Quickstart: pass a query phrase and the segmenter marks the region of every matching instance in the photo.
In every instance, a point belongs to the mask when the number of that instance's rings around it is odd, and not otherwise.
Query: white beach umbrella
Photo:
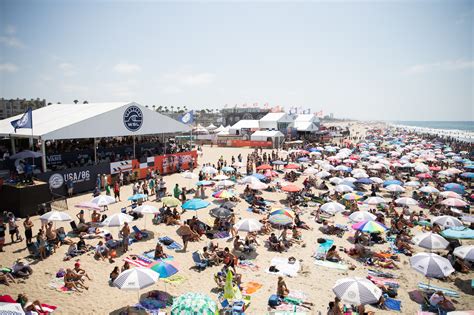
[[[405,182],[404,186],[411,187],[418,187],[422,184],[418,181],[410,181],[406,183]]]
[[[428,166],[424,164],[420,163],[417,163],[415,166],[415,170],[421,173],[429,172],[430,171]]]
[[[454,270],[449,260],[438,255],[433,253],[420,253],[411,257],[410,260],[411,267],[417,271],[428,277],[440,278],[449,276]]]
[[[112,204],[116,202],[115,198],[105,195],[101,195],[92,199],[91,202],[99,206],[108,206],[106,205]]]
[[[144,288],[148,287],[156,283],[159,278],[159,274],[151,269],[142,267],[136,267],[123,272],[114,280],[113,285],[123,290],[128,290],[137,291]]]
[[[430,250],[437,249],[445,249],[449,244],[449,242],[444,238],[438,234],[429,232],[430,233],[420,233],[414,236],[413,241],[415,244],[423,248],[430,249]]]
[[[407,206],[418,205],[418,202],[414,199],[410,197],[403,197],[395,200],[395,204],[396,203],[400,205]]]
[[[24,315],[25,313],[20,303],[10,303],[0,302],[0,314],[5,315]]]
[[[402,186],[395,184],[391,184],[384,188],[388,191],[393,192],[404,192],[405,190]]]
[[[198,178],[198,175],[189,171],[185,171],[182,175],[183,177],[187,179],[191,179]]]
[[[71,221],[72,219],[68,214],[64,212],[55,211],[51,211],[44,214],[40,217],[41,220],[45,220],[50,222],[53,221]]]
[[[129,215],[122,213],[116,213],[106,218],[101,224],[103,226],[114,227],[118,227],[122,226],[125,222],[129,223],[133,221],[133,217]]]
[[[260,231],[263,226],[258,220],[254,219],[245,219],[238,221],[234,226],[235,229],[239,231],[250,232],[256,232]]]
[[[364,202],[366,204],[372,205],[376,205],[388,202],[386,200],[380,197],[376,196],[375,197],[371,197],[367,198]]]
[[[251,184],[260,182],[260,180],[254,176],[247,176],[243,178],[240,182],[243,184]]]
[[[352,192],[354,189],[351,187],[347,185],[340,184],[335,187],[335,191],[343,193],[341,192]]]
[[[223,181],[218,181],[216,184],[217,187],[231,187],[235,185],[235,182],[234,182],[230,180],[221,180]]]
[[[312,175],[317,173],[318,171],[318,170],[312,167],[308,167],[310,168],[305,169],[303,173],[305,175]]]
[[[133,212],[145,214],[155,214],[160,212],[159,209],[153,206],[149,205],[142,205],[140,206],[139,206],[134,209],[133,208]]]
[[[334,214],[338,212],[341,212],[345,210],[345,206],[337,202],[329,202],[322,205],[320,209],[325,212],[332,214]]]
[[[456,198],[448,198],[442,201],[441,200],[441,204],[448,206],[455,207],[463,207],[467,206],[467,203],[464,201],[460,199]]]
[[[369,212],[365,211],[356,211],[349,216],[349,219],[354,222],[369,221],[374,221],[376,218],[376,216]]]
[[[374,183],[378,184],[382,184],[383,182],[383,180],[381,178],[377,177],[370,177],[370,178]]]
[[[257,182],[251,183],[249,187],[254,190],[263,190],[267,188],[268,186],[268,185],[259,181],[260,182]]]
[[[444,198],[452,198],[463,199],[463,197],[459,194],[453,191],[442,191],[444,192],[440,192],[440,195]]]
[[[228,176],[223,174],[220,174],[215,176],[214,175],[213,180],[227,180],[229,177]]]
[[[354,174],[353,173],[353,178],[359,179],[360,178],[369,178],[369,175],[366,173],[362,172],[358,172]]]
[[[317,172],[316,177],[321,178],[325,178],[330,176],[332,175],[328,172],[326,171],[322,171],[318,173]]]
[[[206,166],[201,169],[201,170],[203,173],[210,174],[217,174],[218,172],[219,171],[215,168],[210,166]]]
[[[432,223],[435,224],[435,223],[445,228],[460,226],[463,226],[463,223],[458,219],[452,216],[444,215],[440,216],[439,216],[432,219]]]
[[[465,245],[463,246],[458,247],[453,251],[454,255],[462,259],[468,260],[470,261],[474,261],[474,245]]]
[[[339,177],[331,177],[329,180],[329,182],[335,185],[338,185],[343,182],[343,179]]]
[[[369,280],[364,278],[356,277],[351,277],[349,278],[344,278],[337,281],[335,285],[332,289],[336,296],[345,302],[356,305],[360,305],[371,304],[378,302],[383,292],[374,284]]]
[[[320,166],[322,167],[321,168],[326,171],[331,171],[335,170],[335,167],[333,165],[329,164],[324,164]]]
[[[439,190],[432,186],[431,186],[427,185],[429,186],[424,186],[419,189],[422,192],[432,194],[438,194],[439,192]]]

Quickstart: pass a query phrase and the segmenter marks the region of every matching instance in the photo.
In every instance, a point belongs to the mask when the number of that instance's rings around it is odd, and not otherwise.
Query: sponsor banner
[[[65,170],[55,171],[38,174],[38,178],[48,183],[53,193],[64,195],[66,194],[67,190],[66,184],[68,180],[72,180],[74,193],[79,193],[93,190],[95,187],[98,174],[109,174],[110,170],[110,166],[108,162],[91,166],[67,169]]]
[[[134,160],[123,160],[125,161],[114,162],[110,163],[110,174],[119,174],[120,172],[124,173],[132,170],[133,165],[132,162]]]
[[[197,151],[191,151],[189,152],[184,152],[173,154],[169,154],[161,156],[155,157],[155,165],[157,165],[159,171],[163,174],[168,174],[176,172],[183,170],[187,170],[190,169],[191,160],[194,168],[197,166]]]
[[[272,147],[272,142],[270,141],[262,141],[242,140],[230,140],[230,146],[235,147]]]

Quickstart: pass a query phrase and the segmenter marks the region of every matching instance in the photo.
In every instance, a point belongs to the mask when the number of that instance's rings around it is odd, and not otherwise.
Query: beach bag
[[[275,273],[279,272],[279,269],[276,268],[276,266],[270,266],[269,269],[270,272],[275,272]]]
[[[274,295],[271,295],[268,301],[268,305],[271,307],[275,307],[281,304],[281,300],[280,299],[277,295],[273,294]]]
[[[56,274],[56,278],[60,278],[64,277],[66,273],[64,269],[62,267]]]
[[[164,245],[168,246],[172,244],[173,242],[173,240],[169,239],[163,239],[162,242]]]

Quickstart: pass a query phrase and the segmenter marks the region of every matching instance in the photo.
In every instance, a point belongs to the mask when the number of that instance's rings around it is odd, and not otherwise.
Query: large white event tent
[[[45,141],[52,140],[77,139],[91,138],[96,139],[107,137],[132,136],[189,132],[190,128],[186,125],[171,118],[156,112],[134,102],[122,102],[118,103],[60,104],[56,104],[37,109],[32,112],[32,129],[19,129],[15,131],[10,122],[21,118],[23,114],[0,120],[0,136],[11,138],[13,151],[15,151],[14,138],[32,138],[41,141],[43,170],[46,168]]]

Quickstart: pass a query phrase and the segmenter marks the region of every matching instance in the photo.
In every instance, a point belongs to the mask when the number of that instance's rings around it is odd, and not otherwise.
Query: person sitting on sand
[[[129,262],[127,261],[125,261],[121,269],[121,272],[123,272],[130,269],[131,268]]]
[[[65,287],[69,289],[74,289],[79,292],[83,292],[79,289],[82,288],[88,290],[88,287],[87,287],[80,282],[80,277],[74,273],[71,269],[67,268],[64,278]]]
[[[83,277],[85,277],[90,280],[92,280],[88,275],[85,270],[80,267],[80,262],[78,261],[76,261],[75,265],[74,263],[74,268],[73,270],[77,275],[81,277],[81,281]]]
[[[271,234],[268,240],[269,242],[270,248],[275,250],[281,253],[281,252],[285,250],[286,248],[283,243],[279,240],[275,234],[276,233],[271,233]]]
[[[337,248],[334,244],[328,251],[326,255],[326,260],[333,262],[340,262],[342,259],[338,253],[337,250]]]
[[[95,223],[100,222],[100,214],[95,210],[93,210],[93,213],[91,215],[91,221]]]
[[[259,244],[257,237],[257,232],[248,232],[246,236],[246,237],[247,238],[244,240],[250,244],[260,245]]]
[[[10,283],[16,283],[15,279],[12,274],[12,270],[7,268],[0,268],[0,282],[2,282],[9,287]]]
[[[31,312],[38,312],[47,313],[42,307],[40,302],[38,300],[32,301],[34,302],[29,302],[27,297],[26,294],[19,294],[16,300],[16,303],[19,303],[25,312],[27,312],[30,314],[34,314]]]
[[[103,259],[101,260],[109,259],[110,262],[114,262],[111,260],[113,259],[109,257],[110,252],[106,245],[104,245],[103,241],[99,241],[99,242],[95,249],[95,257],[98,259]]]
[[[221,261],[217,254],[214,252],[209,251],[207,246],[206,246],[204,247],[203,248],[203,253],[202,255],[204,258],[208,263],[208,265],[218,265]]]
[[[398,234],[395,240],[395,246],[396,246],[398,250],[406,254],[407,255],[411,255],[412,253],[412,247],[407,243],[403,241],[400,234]]]
[[[342,315],[344,314],[343,309],[342,305],[341,307],[341,302],[340,298],[336,297],[335,296],[335,301],[333,301],[329,302],[329,309],[327,315]]]
[[[245,251],[244,242],[241,240],[239,235],[236,235],[234,240],[233,243],[233,247],[234,251],[238,251],[243,252]]]
[[[290,297],[288,296],[290,292],[282,276],[278,276],[277,289],[277,296],[282,299],[286,303],[295,305],[303,307],[309,309],[314,305],[313,303],[304,301],[296,298]]]
[[[12,267],[12,275],[18,278],[27,278],[34,273],[31,267],[22,259],[18,259]]]
[[[260,231],[261,233],[266,234],[270,234],[273,229],[270,222],[269,222],[267,218],[265,218],[258,221],[262,224],[262,229]]]
[[[164,254],[164,250],[161,244],[158,242],[156,245],[155,249],[154,258],[155,260],[159,259],[168,258],[168,256],[165,252]]]
[[[120,275],[120,270],[118,266],[115,266],[113,270],[110,274],[109,277],[111,282],[114,282],[116,278]]]
[[[50,245],[53,250],[53,252],[54,254],[56,250],[59,246],[59,240],[57,236],[57,232],[53,229],[53,224],[54,223],[50,222],[47,224],[46,231],[46,236],[48,244]]]

